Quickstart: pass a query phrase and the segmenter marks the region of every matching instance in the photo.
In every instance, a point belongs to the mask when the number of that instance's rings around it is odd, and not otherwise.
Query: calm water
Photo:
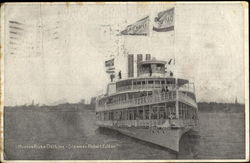
[[[111,130],[101,129],[94,125],[94,113],[89,110],[79,112],[73,111],[48,112],[40,111],[5,111],[5,159],[13,160],[18,159],[30,160],[41,159],[46,160],[51,159],[60,160],[64,159],[81,160],[100,159],[104,160],[109,159],[182,159],[244,159],[245,155],[244,117],[243,113],[199,113],[200,123],[199,131],[196,133],[188,133],[183,136],[181,140],[179,153],[175,153],[167,149],[145,142],[128,137]]]

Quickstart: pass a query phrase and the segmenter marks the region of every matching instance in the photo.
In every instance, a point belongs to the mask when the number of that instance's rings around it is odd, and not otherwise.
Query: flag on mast
[[[110,60],[105,61],[105,67],[109,67],[114,66],[114,59],[110,59]]]
[[[112,74],[115,73],[114,60],[114,58],[106,61],[105,60],[106,73]]]
[[[174,66],[175,64],[175,59],[171,59],[168,61],[168,65],[170,65],[172,63]]]
[[[120,35],[141,35],[148,36],[149,34],[149,16],[148,16],[144,18],[139,20],[134,23],[127,26],[126,29],[120,32]]]
[[[155,17],[154,21],[153,30],[157,32],[166,32],[174,30],[174,16],[175,8],[171,8],[171,9],[166,10],[158,13],[157,17]]]

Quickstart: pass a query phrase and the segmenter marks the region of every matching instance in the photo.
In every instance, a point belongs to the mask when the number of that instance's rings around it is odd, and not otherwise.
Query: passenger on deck
[[[163,85],[162,90],[162,92],[165,92],[165,89]]]
[[[110,76],[111,82],[113,82],[113,80],[115,76],[116,75],[112,74]]]
[[[149,71],[150,76],[152,76],[152,68],[150,66]]]
[[[121,73],[121,72],[120,70],[118,74],[119,78],[120,80],[122,78]]]
[[[168,86],[166,84],[166,92],[169,92]]]

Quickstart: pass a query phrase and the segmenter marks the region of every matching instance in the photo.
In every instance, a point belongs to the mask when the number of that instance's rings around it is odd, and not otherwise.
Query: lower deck
[[[181,102],[177,102],[173,101],[174,102],[168,102],[160,103],[149,105],[132,107],[128,108],[111,110],[103,111],[96,112],[96,119],[98,123],[107,125],[108,126],[114,126],[114,125],[118,126],[129,127],[133,126],[138,127],[148,127],[160,125],[164,125],[168,126],[172,125],[179,126],[187,126],[192,125],[198,121],[198,112],[197,108],[193,107]]]
[[[155,127],[156,128],[176,128],[189,127],[193,127],[197,126],[198,122],[198,120],[190,119],[183,120],[177,119],[163,119],[159,120],[126,120],[116,121],[112,120],[104,121],[97,120],[96,123],[99,126],[112,126],[120,128],[128,128],[132,127],[141,128],[145,128],[150,129]]]

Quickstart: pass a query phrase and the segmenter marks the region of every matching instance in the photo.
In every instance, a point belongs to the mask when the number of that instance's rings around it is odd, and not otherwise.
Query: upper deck
[[[166,61],[156,60],[157,59],[153,59],[151,60],[147,60],[138,62],[137,67],[137,77],[129,77],[125,79],[118,78],[115,82],[108,83],[107,90],[104,96],[108,96],[125,92],[132,91],[147,91],[157,89],[161,89],[176,90],[176,89],[194,93],[194,84],[189,82],[189,80],[174,77],[174,76],[173,72],[169,71],[167,71],[167,65]]]
[[[127,78],[123,79],[120,77],[114,81],[113,81],[108,84],[106,93],[103,95],[98,97],[97,100],[96,111],[103,111],[144,106],[157,104],[172,103],[176,103],[180,102],[194,108],[198,108],[197,107],[195,96],[195,90],[194,83],[190,83],[189,80],[181,78],[177,78],[171,71],[167,71],[167,65],[165,61],[152,60],[141,61],[137,63],[137,78],[132,75]]]
[[[145,77],[131,78],[117,81],[115,84],[116,88],[116,92],[121,92],[131,90],[137,90],[157,88],[162,88],[168,86],[168,89],[172,90],[173,89],[177,86],[179,87],[189,83],[188,80],[182,79],[176,79],[172,77],[156,77],[153,76],[149,77]]]
[[[166,66],[165,68],[166,63],[167,62],[163,61],[152,59],[154,60],[148,60],[139,62],[138,65],[138,76],[141,77],[146,77],[151,76],[149,77],[153,76],[162,77],[166,76]]]

